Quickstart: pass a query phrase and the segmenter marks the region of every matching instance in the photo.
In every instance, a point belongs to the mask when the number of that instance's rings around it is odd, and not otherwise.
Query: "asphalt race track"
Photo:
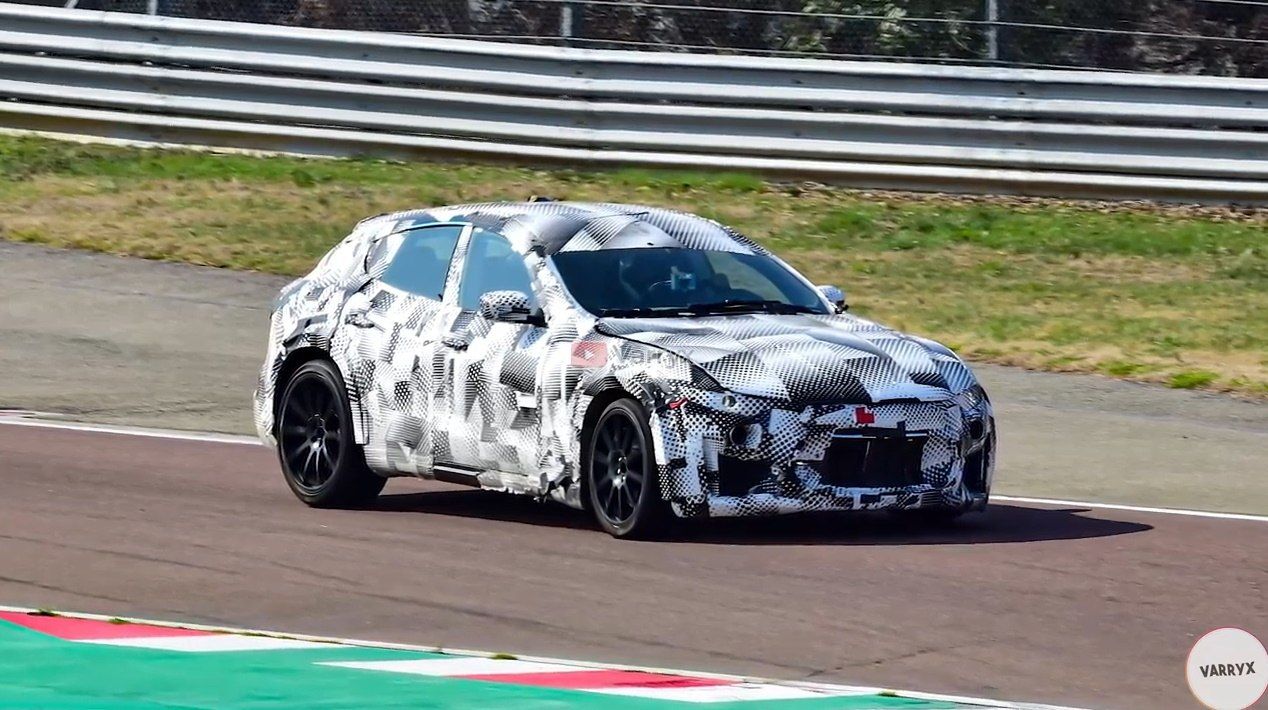
[[[312,511],[294,501],[275,473],[272,453],[262,447],[0,426],[0,457],[5,463],[5,495],[0,500],[0,597],[13,604],[87,610],[380,639],[804,679],[847,681],[1021,700],[1127,708],[1190,706],[1181,664],[1196,635],[1231,622],[1253,629],[1268,629],[1263,551],[1268,548],[1268,523],[999,505],[985,517],[948,532],[912,532],[886,518],[817,518],[685,529],[675,542],[622,543],[595,531],[581,513],[511,497],[409,481],[394,482],[373,511]]]
[[[1197,636],[1233,624],[1268,639],[1268,522],[1004,503],[950,531],[914,531],[887,517],[819,517],[689,526],[665,543],[618,542],[592,529],[584,514],[527,500],[414,481],[393,481],[371,511],[315,511],[300,505],[285,487],[271,451],[258,446],[0,425],[0,603],[611,662],[885,686],[1035,702],[1115,708],[1194,707],[1184,682],[1183,660]],[[241,432],[271,291],[279,279],[0,244],[0,278],[14,291],[0,301],[0,406],[61,411],[82,419]],[[1003,493],[1259,513],[1268,512],[1268,413],[1262,404],[1087,378],[984,368],[1004,427]]]

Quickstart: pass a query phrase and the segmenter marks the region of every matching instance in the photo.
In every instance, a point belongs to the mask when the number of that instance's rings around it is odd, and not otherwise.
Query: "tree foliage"
[[[501,38],[602,47],[635,47],[695,51],[725,51],[989,62],[985,5],[990,0],[632,0],[568,3],[562,0],[159,0],[166,15],[381,31]],[[1023,66],[1054,66],[1257,77],[1268,77],[1268,6],[1210,0],[998,0],[1000,26],[996,27],[1000,64]],[[145,0],[80,0],[79,7],[139,11]],[[41,4],[63,4],[55,0],[25,0]]]

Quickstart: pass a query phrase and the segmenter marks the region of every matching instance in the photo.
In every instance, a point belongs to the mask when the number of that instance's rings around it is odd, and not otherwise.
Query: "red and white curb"
[[[507,657],[503,654],[341,638],[291,634],[260,630],[222,627],[78,613],[48,613],[21,607],[0,606],[0,620],[70,641],[102,645],[197,653],[349,647],[366,647],[443,654],[449,657],[384,661],[323,662],[318,665],[386,672],[490,681],[666,700],[703,703],[753,700],[760,701],[875,695],[957,703],[983,710],[1076,710],[1072,708],[872,687],[760,679],[659,668],[607,664],[525,656]]]
[[[358,662],[330,662],[318,664],[376,671],[508,683],[531,686],[700,703],[757,700],[784,700],[855,695],[874,695],[871,691],[849,688],[805,688],[775,683],[746,682],[710,677],[613,668],[603,669],[561,663],[484,657],[459,657],[455,658]]]
[[[282,650],[320,647],[327,648],[331,645],[313,641],[262,635],[241,635],[236,633],[178,627],[174,626],[102,620],[78,615],[45,615],[33,614],[28,610],[4,610],[0,612],[0,619],[62,640],[99,645],[186,652],[212,652]]]

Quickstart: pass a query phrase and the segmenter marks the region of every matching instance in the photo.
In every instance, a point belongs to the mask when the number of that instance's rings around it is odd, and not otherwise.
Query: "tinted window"
[[[383,282],[406,291],[432,299],[441,300],[451,259],[463,226],[441,226],[422,228],[386,237],[378,247],[396,251],[391,262],[381,278]]]
[[[464,269],[459,298],[460,306],[466,310],[478,310],[481,295],[492,291],[509,290],[524,292],[532,300],[531,278],[522,257],[512,249],[508,241],[503,236],[477,229],[473,234]]]
[[[703,253],[713,273],[712,279],[715,283],[724,284],[727,289],[740,292],[744,297],[774,300],[785,300],[787,296],[778,282],[768,277],[753,263],[744,259],[735,258],[735,254],[728,252],[707,251]],[[759,264],[769,261],[763,259]]]
[[[746,302],[753,304],[752,310],[780,310],[825,313],[829,312],[818,293],[779,262],[765,255],[728,252],[655,247],[647,248],[560,252],[551,257],[571,294],[589,312],[600,315],[636,310],[662,310],[668,315],[687,309],[702,308],[702,312],[712,312],[711,305],[721,312],[744,311]]]

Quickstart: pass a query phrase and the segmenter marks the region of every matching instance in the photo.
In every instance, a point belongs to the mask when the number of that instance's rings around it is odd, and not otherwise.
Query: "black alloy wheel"
[[[285,479],[296,496],[308,505],[316,507],[347,507],[361,505],[375,498],[385,485],[386,479],[375,474],[366,466],[363,453],[354,441],[350,409],[347,402],[342,378],[332,363],[322,360],[315,360],[302,365],[290,379],[278,404],[277,427],[278,453]]]
[[[601,414],[587,443],[586,469],[589,504],[600,526],[611,535],[621,538],[645,538],[661,532],[666,518],[666,504],[661,499],[646,413],[638,403],[631,399],[621,399],[610,404]]]

